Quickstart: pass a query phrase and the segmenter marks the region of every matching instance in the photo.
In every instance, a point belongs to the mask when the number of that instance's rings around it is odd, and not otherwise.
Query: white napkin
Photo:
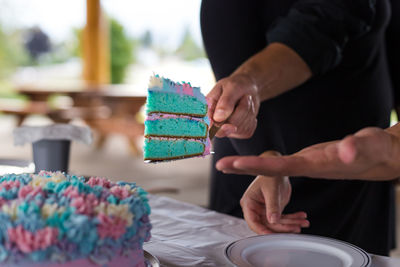
[[[43,139],[58,140],[71,140],[80,142],[88,145],[92,143],[92,135],[91,131],[89,127],[85,127],[77,126],[69,124],[54,124],[46,126],[24,126],[16,128],[13,132],[15,145],[23,145],[26,143],[32,143]]]

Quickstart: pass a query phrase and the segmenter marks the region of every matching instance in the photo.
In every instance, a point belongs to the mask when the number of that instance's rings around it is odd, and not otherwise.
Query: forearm
[[[393,172],[394,172],[399,174],[398,176],[400,177],[400,123],[398,123],[393,126],[386,129],[385,130],[386,132],[390,134],[391,140],[391,156],[388,164],[389,168],[393,170]]]
[[[246,75],[250,77],[256,86],[261,101],[270,99],[294,88],[308,80],[312,75],[311,71],[303,59],[293,50],[284,44],[278,43],[272,43],[264,49],[250,58],[241,65],[232,75]]]

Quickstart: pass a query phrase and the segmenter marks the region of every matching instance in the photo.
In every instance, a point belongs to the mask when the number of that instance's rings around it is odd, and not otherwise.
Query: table
[[[19,174],[24,173],[33,173],[35,169],[35,166],[33,162],[27,160],[13,159],[8,159],[0,158],[0,175],[3,175],[11,173]]]
[[[27,116],[31,114],[39,114],[44,115],[56,122],[60,122],[67,123],[74,119],[82,119],[93,129],[99,133],[99,136],[96,145],[100,149],[109,134],[120,134],[127,137],[131,152],[135,155],[141,154],[141,150],[137,144],[137,140],[143,136],[144,132],[144,127],[143,122],[137,120],[137,115],[146,101],[146,95],[142,92],[136,92],[130,85],[105,85],[93,87],[89,85],[82,85],[69,87],[61,86],[56,87],[40,85],[27,85],[16,88],[17,92],[28,97],[29,101],[28,107],[23,110],[1,110],[6,113],[17,115],[19,126]],[[53,108],[49,106],[48,99],[54,95],[68,95],[73,101],[73,106],[64,108]]]
[[[246,237],[255,235],[247,226],[244,220],[209,210],[190,204],[177,201],[169,198],[151,195],[149,197],[152,213],[150,217],[153,226],[151,240],[144,245],[145,249],[159,259],[161,266],[166,266],[170,267],[179,266],[205,266],[209,267],[214,266],[233,266],[224,259],[224,249],[226,245],[233,241]],[[391,267],[400,266],[400,259],[372,255],[372,267]]]

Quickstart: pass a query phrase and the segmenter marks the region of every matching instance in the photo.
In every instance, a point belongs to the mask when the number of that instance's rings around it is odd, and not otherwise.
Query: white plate
[[[145,250],[144,251],[144,255],[145,259],[146,267],[160,267],[160,263],[156,257],[149,252]]]
[[[370,266],[371,260],[370,256],[363,250],[351,244],[341,241],[333,239],[316,236],[300,234],[273,234],[269,235],[263,235],[246,238],[234,242],[228,245],[225,250],[225,257],[233,264],[240,267],[257,266],[290,267],[310,267],[314,266],[333,267],[365,267]]]

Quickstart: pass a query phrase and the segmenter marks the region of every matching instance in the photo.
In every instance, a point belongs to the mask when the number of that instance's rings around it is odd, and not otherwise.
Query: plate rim
[[[348,246],[353,248],[353,249],[357,250],[366,257],[366,262],[361,266],[359,267],[370,267],[371,265],[372,259],[370,254],[361,248],[355,245],[345,241],[336,239],[334,238],[317,235],[304,234],[284,233],[271,233],[273,234],[256,235],[248,237],[233,241],[226,245],[224,249],[224,254],[225,258],[231,265],[236,266],[237,266],[230,258],[228,254],[228,252],[229,248],[233,246],[234,244],[244,240],[251,239],[262,236],[286,236],[284,237],[290,236],[303,237],[303,236],[311,238],[315,238],[319,239],[332,241],[335,243],[341,243]]]
[[[143,249],[143,254],[145,259],[149,259],[148,260],[151,265],[151,267],[159,267],[161,266],[159,261],[157,257],[156,257],[151,253],[147,250]],[[155,264],[149,261],[155,261],[156,264]]]

